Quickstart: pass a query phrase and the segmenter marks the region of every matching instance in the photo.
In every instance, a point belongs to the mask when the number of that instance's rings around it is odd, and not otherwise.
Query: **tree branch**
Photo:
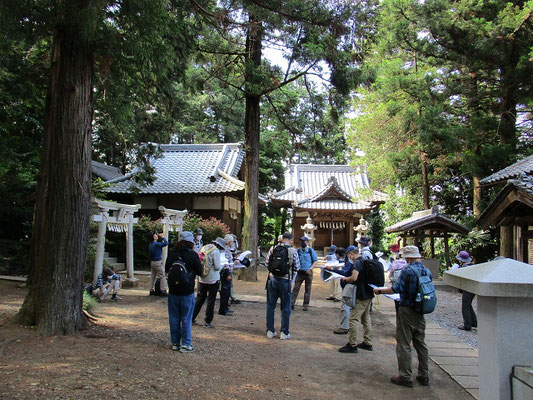
[[[303,71],[295,75],[289,79],[288,79],[273,87],[268,88],[261,92],[261,96],[267,94],[288,84],[294,81],[304,75],[308,73],[309,70],[315,66],[318,61],[316,61],[313,63],[307,68]]]

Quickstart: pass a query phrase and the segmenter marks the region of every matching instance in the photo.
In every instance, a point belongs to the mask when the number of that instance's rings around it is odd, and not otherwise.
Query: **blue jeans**
[[[273,276],[270,276],[267,283],[267,307],[266,318],[267,330],[275,332],[274,325],[274,316],[277,300],[280,297],[281,321],[281,331],[285,334],[289,334],[289,325],[291,310],[291,300],[290,281],[287,279],[278,278]]]
[[[171,340],[173,345],[191,345],[192,335],[192,318],[195,302],[194,293],[184,296],[180,296],[169,294],[168,299],[168,308],[170,331]]]

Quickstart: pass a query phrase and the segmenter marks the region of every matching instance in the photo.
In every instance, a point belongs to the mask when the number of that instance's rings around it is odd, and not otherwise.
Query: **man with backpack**
[[[167,290],[167,282],[165,276],[165,270],[162,264],[162,249],[168,245],[168,242],[162,233],[158,233],[154,232],[152,235],[152,241],[149,246],[149,256],[151,263],[151,272],[150,295],[156,295],[165,297],[168,295]],[[160,292],[156,291],[156,283],[159,281]]]
[[[294,309],[295,303],[299,293],[302,282],[305,282],[305,290],[302,310],[307,312],[311,294],[313,275],[313,269],[318,259],[315,250],[308,246],[308,238],[304,236],[300,239],[301,243],[301,247],[297,250],[300,267],[297,272],[293,290],[292,291],[292,300],[291,309]]]
[[[418,356],[418,373],[415,379],[423,386],[429,386],[428,350],[425,340],[425,331],[426,325],[424,313],[432,312],[427,308],[436,304],[436,298],[429,293],[421,293],[422,283],[429,283],[432,288],[431,273],[421,262],[421,256],[417,246],[404,246],[400,253],[409,265],[402,270],[398,281],[391,288],[374,288],[374,294],[385,294],[400,293],[400,302],[396,322],[396,338],[397,344],[396,351],[398,362],[399,375],[390,379],[393,384],[409,387],[413,387],[411,360],[411,340]]]
[[[179,234],[179,240],[176,244],[175,248],[170,251],[166,261],[165,268],[168,272],[168,284],[169,288],[168,305],[169,322],[172,345],[172,350],[184,353],[194,352],[194,349],[191,344],[192,338],[192,319],[195,303],[194,294],[195,278],[202,273],[202,265],[198,255],[193,249],[195,244],[192,232],[188,231],[184,231]]]
[[[207,298],[207,302],[204,328],[213,328],[212,320],[213,320],[215,301],[219,286],[221,265],[220,262],[220,251],[224,250],[225,244],[224,239],[218,237],[210,244],[208,244],[202,248],[200,253],[203,270],[203,274],[199,277],[199,286],[197,292],[196,302],[193,314],[193,325],[196,324],[196,318]]]
[[[371,240],[370,238],[366,237],[362,237],[358,239],[357,240],[357,241],[359,249],[359,253],[360,253],[362,258],[365,259],[373,259],[374,255],[370,248]]]
[[[351,270],[343,271],[346,276],[341,281],[355,285],[356,292],[355,294],[356,300],[355,304],[351,310],[349,320],[349,342],[338,350],[342,353],[357,353],[359,348],[370,351],[373,351],[372,340],[372,328],[370,314],[370,306],[374,295],[372,289],[368,284],[370,283],[368,274],[362,257],[359,253],[359,249],[351,245],[347,250],[347,254],[349,261],[352,266]],[[360,322],[363,326],[364,337],[362,342],[357,345],[357,327]]]
[[[291,245],[294,236],[290,232],[286,232],[282,235],[281,242],[277,245],[273,246],[269,251],[266,258],[265,263],[269,271],[266,287],[267,293],[267,308],[266,315],[267,337],[271,339],[278,335],[274,327],[274,317],[277,300],[280,299],[281,305],[281,340],[290,340],[289,325],[291,310],[291,282],[295,272],[300,268],[299,258],[297,252]]]

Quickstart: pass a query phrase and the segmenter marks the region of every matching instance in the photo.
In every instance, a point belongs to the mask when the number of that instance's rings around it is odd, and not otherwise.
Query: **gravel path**
[[[472,347],[477,348],[478,335],[476,328],[471,331],[463,331],[456,328],[463,324],[461,309],[461,295],[456,289],[448,290],[444,290],[437,288],[437,296],[438,302],[435,311],[428,316],[429,319],[438,324],[456,336],[461,340]],[[477,298],[475,298],[473,304],[474,309],[477,314]]]

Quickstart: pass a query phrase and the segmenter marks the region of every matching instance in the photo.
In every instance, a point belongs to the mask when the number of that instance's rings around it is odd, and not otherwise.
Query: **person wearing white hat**
[[[374,288],[374,294],[387,294],[400,293],[400,302],[396,322],[396,337],[397,345],[396,350],[398,365],[399,375],[390,379],[393,384],[409,387],[413,387],[411,360],[411,341],[418,355],[418,373],[415,379],[423,386],[429,386],[429,373],[428,350],[425,340],[425,332],[426,324],[424,314],[413,309],[418,291],[418,278],[416,273],[413,269],[417,270],[421,276],[431,276],[431,272],[422,264],[419,249],[415,246],[406,246],[401,249],[400,253],[409,265],[402,270],[398,281],[388,288]]]
[[[231,316],[235,313],[229,309],[229,301],[231,293],[231,286],[232,274],[234,262],[233,255],[231,251],[234,244],[234,236],[231,234],[227,234],[224,238],[225,245],[224,252],[227,262],[225,265],[221,265],[220,282],[221,282],[220,295],[219,315],[227,316]],[[239,261],[235,259],[235,263],[239,263]]]

